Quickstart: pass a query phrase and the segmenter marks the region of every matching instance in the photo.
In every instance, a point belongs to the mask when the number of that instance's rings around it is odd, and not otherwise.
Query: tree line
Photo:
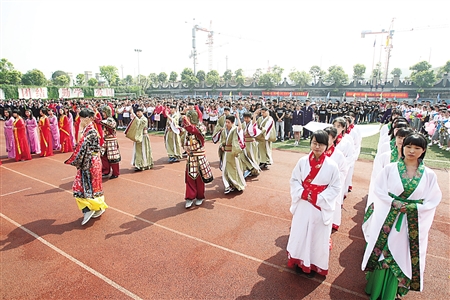
[[[180,75],[181,83],[191,88],[204,81],[208,86],[217,86],[226,82],[243,85],[254,82],[268,89],[275,87],[283,81],[282,75],[285,69],[274,65],[270,70],[257,69],[252,76],[246,76],[241,68],[234,71],[226,70],[221,76],[215,69],[208,72],[200,70],[195,74],[191,68],[184,68]],[[158,74],[151,72],[148,76],[140,75],[134,77],[130,75],[120,79],[118,68],[111,65],[99,66],[101,78],[105,81],[99,83],[96,78],[86,79],[84,74],[77,74],[72,85],[79,86],[98,86],[99,84],[118,87],[137,86],[141,87],[144,91],[151,87],[155,87],[159,85],[178,82],[179,76],[177,72],[173,71],[169,74],[162,72]],[[14,68],[13,64],[3,57],[0,61],[0,84],[40,86],[69,86],[71,79],[67,73],[60,70],[53,72],[51,78],[47,79],[41,70],[36,69],[30,70],[23,74]],[[288,79],[294,84],[302,88],[312,83],[316,85],[320,79],[326,84],[333,84],[338,88],[351,82],[349,76],[341,66],[336,65],[330,66],[326,71],[315,65],[308,71],[299,71],[293,68],[288,75]],[[419,62],[409,68],[413,73],[406,79],[411,81],[421,88],[431,87],[445,73],[450,73],[450,60],[443,66],[433,69],[431,64],[426,61]],[[354,64],[353,69],[352,80],[365,80],[366,66],[362,64]],[[376,78],[377,82],[381,82],[383,70],[379,62],[369,76],[369,80]],[[402,73],[401,68],[394,68],[389,74],[400,77]]]

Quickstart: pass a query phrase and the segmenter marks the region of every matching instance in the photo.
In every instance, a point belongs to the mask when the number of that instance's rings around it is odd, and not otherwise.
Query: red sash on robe
[[[341,141],[343,137],[342,133],[338,135],[335,141],[335,145],[337,146]]]
[[[326,156],[331,157],[332,154],[334,153],[335,147],[333,144],[331,147],[330,146],[326,152],[325,151]]]
[[[316,208],[321,211],[321,208],[316,205],[317,201],[318,194],[319,194],[326,189],[328,185],[317,185],[311,183],[315,178],[323,165],[324,159],[325,161],[326,154],[324,153],[319,157],[319,161],[315,159],[312,151],[309,156],[309,161],[311,169],[310,172],[303,182],[302,185],[304,189],[302,193],[301,199],[305,200],[309,202]]]
[[[346,131],[347,134],[349,134],[354,127],[354,124],[351,124]]]

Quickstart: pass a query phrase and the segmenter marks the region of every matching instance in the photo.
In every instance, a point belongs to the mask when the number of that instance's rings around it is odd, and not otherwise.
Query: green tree
[[[233,75],[233,74],[231,70],[226,70],[223,75],[222,77],[225,82],[226,80],[226,82],[231,80]]]
[[[353,67],[353,77],[357,79],[360,79],[364,78],[364,75],[366,71],[366,66],[362,64],[355,64]]]
[[[61,75],[55,78],[54,77],[53,83],[58,86],[68,86],[70,82],[70,80],[68,76],[64,75]]]
[[[16,84],[16,85],[21,83],[22,73],[16,70],[15,71],[13,64],[3,57],[0,61],[0,84]]]
[[[22,83],[25,85],[44,86],[47,84],[47,80],[44,75],[42,71],[35,69],[29,71],[22,76]]]
[[[245,78],[243,70],[241,68],[235,71],[235,76],[237,82],[237,78],[240,76],[241,76]]]
[[[282,76],[284,69],[276,65],[272,68],[271,73],[273,74],[276,84],[280,83],[282,79]]]
[[[381,62],[377,63],[375,68],[373,69],[372,74],[372,78],[378,78],[376,79],[381,80],[382,72],[381,67],[381,63],[379,63]]]
[[[182,71],[181,76],[181,80],[184,85],[186,85],[191,89],[199,82],[197,78],[194,74],[191,68],[186,68]]]
[[[197,72],[196,76],[199,81],[200,82],[201,82],[205,81],[206,77],[206,73],[202,70],[201,70]]]
[[[150,83],[153,87],[157,87],[159,82],[159,78],[157,74],[155,73],[150,73],[148,77],[148,82],[150,86]]]
[[[124,80],[126,85],[132,85],[133,83],[133,77],[131,75],[127,75]]]
[[[431,70],[431,64],[430,64],[426,61],[422,61],[410,67],[410,70],[414,71],[411,74],[411,79],[418,87],[423,88],[427,88],[433,86],[436,80],[436,76],[433,70]]]
[[[173,82],[177,81],[178,76],[177,72],[173,71],[170,73],[169,81],[173,83]]]
[[[67,77],[67,83],[71,82],[70,81],[70,78],[68,74],[67,76],[67,73],[63,71],[60,70],[53,72],[52,77],[52,83],[56,85],[61,85],[57,83],[61,83],[61,81],[55,82],[56,78],[60,77],[58,76],[63,76]],[[64,82],[65,82],[64,78],[63,81]]]
[[[260,68],[256,70],[252,77],[254,81],[259,82],[259,78],[261,77],[263,73],[262,72],[262,68],[261,70]]]
[[[235,80],[237,84],[243,85],[245,82],[245,77],[243,75],[240,75],[236,76]]]
[[[291,81],[300,86],[300,88],[304,88],[310,81],[311,83],[311,75],[308,73],[304,71],[298,71],[295,69],[294,68],[288,76]]]
[[[76,75],[76,84],[77,86],[81,86],[85,85],[86,81],[85,83],[85,75],[80,73],[81,74]]]
[[[315,65],[310,68],[309,73],[313,78],[314,80],[314,84],[317,84],[317,81],[319,77],[323,77],[326,73],[325,71],[321,70],[321,68],[319,66]]]
[[[168,77],[167,73],[163,72],[160,72],[158,75],[158,81],[163,84],[167,82]]]
[[[117,67],[110,65],[106,65],[108,66],[100,66],[100,75],[105,79],[108,84],[108,85],[112,85],[117,82],[117,81],[119,78],[118,71]]]
[[[438,69],[437,76],[438,78],[442,78],[443,76],[443,74],[447,74],[450,73],[450,60],[446,62],[446,64]]]
[[[341,87],[343,85],[348,83],[348,76],[345,72],[341,66],[334,65],[328,68],[328,73],[325,77],[325,81],[328,83],[334,83],[336,88],[337,87]]]
[[[154,80],[155,76],[157,78],[156,74],[154,72],[148,76],[142,75],[141,74],[137,76],[135,81],[136,83],[136,85],[140,86],[144,91],[148,89],[150,85],[151,82],[150,79],[151,76]],[[152,74],[153,74],[155,75],[153,76]]]
[[[215,70],[212,70],[208,72],[206,76],[206,83],[210,86],[212,85],[217,86],[220,82],[220,77],[219,73]]]
[[[401,76],[402,72],[400,68],[395,68],[391,71],[391,75],[399,77]]]
[[[95,78],[90,78],[87,83],[88,83],[89,86],[93,87],[98,85],[98,80]]]

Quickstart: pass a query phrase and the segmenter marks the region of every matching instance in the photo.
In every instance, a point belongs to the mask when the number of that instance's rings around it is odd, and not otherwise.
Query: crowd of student
[[[125,127],[125,136],[134,142],[132,164],[137,172],[153,168],[153,161],[148,131],[153,130],[164,130],[164,141],[169,163],[176,163],[186,156],[185,186],[185,207],[201,206],[205,198],[205,184],[213,181],[212,171],[205,153],[205,136],[209,133],[217,146],[225,194],[245,190],[247,177],[256,176],[273,164],[272,143],[294,136],[296,146],[300,138],[310,138],[311,152],[297,161],[290,179],[292,224],[287,249],[289,266],[312,278],[314,274],[327,275],[330,250],[332,246],[331,234],[341,226],[341,208],[352,187],[353,168],[360,152],[362,136],[356,122],[373,121],[372,117],[357,112],[365,105],[359,103],[331,104],[331,111],[321,114],[325,103],[318,108],[308,99],[303,103],[292,100],[274,102],[261,99],[224,100],[176,99],[99,100],[82,100],[59,102],[13,102],[4,107],[6,148],[9,157],[17,161],[31,159],[31,152],[49,157],[54,151],[73,152],[65,163],[77,167],[73,190],[77,205],[83,213],[82,225],[102,214],[108,206],[104,200],[101,177],[118,178],[121,158],[115,129]],[[374,299],[392,299],[411,290],[422,291],[428,235],[434,216],[434,212],[442,197],[435,173],[423,164],[428,141],[421,131],[430,135],[431,146],[438,138],[442,146],[448,139],[442,128],[449,129],[448,109],[443,105],[435,107],[419,105],[412,107],[394,101],[385,103],[383,109],[378,110],[377,120],[388,123],[382,126],[373,168],[362,229],[367,243],[361,268],[368,274],[367,292]],[[323,130],[311,132],[302,127],[312,120],[331,124]],[[336,113],[332,113],[335,106],[349,109]]]

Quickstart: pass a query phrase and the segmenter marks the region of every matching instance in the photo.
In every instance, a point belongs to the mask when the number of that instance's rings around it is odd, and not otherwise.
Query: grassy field
[[[428,167],[442,169],[450,169],[450,152],[445,150],[439,149],[437,145],[432,145],[434,146],[428,147],[425,159],[425,163]],[[371,136],[362,139],[361,153],[359,159],[374,161],[373,160],[375,156],[379,137],[379,134]],[[278,142],[273,143],[273,148],[292,151],[297,151],[303,153],[308,153],[310,149],[309,146],[309,140],[301,140],[298,146],[294,146],[294,140],[288,140],[290,141]],[[163,132],[155,132],[153,131],[149,134],[156,135],[163,135]],[[211,140],[211,136],[207,136],[205,140]]]

